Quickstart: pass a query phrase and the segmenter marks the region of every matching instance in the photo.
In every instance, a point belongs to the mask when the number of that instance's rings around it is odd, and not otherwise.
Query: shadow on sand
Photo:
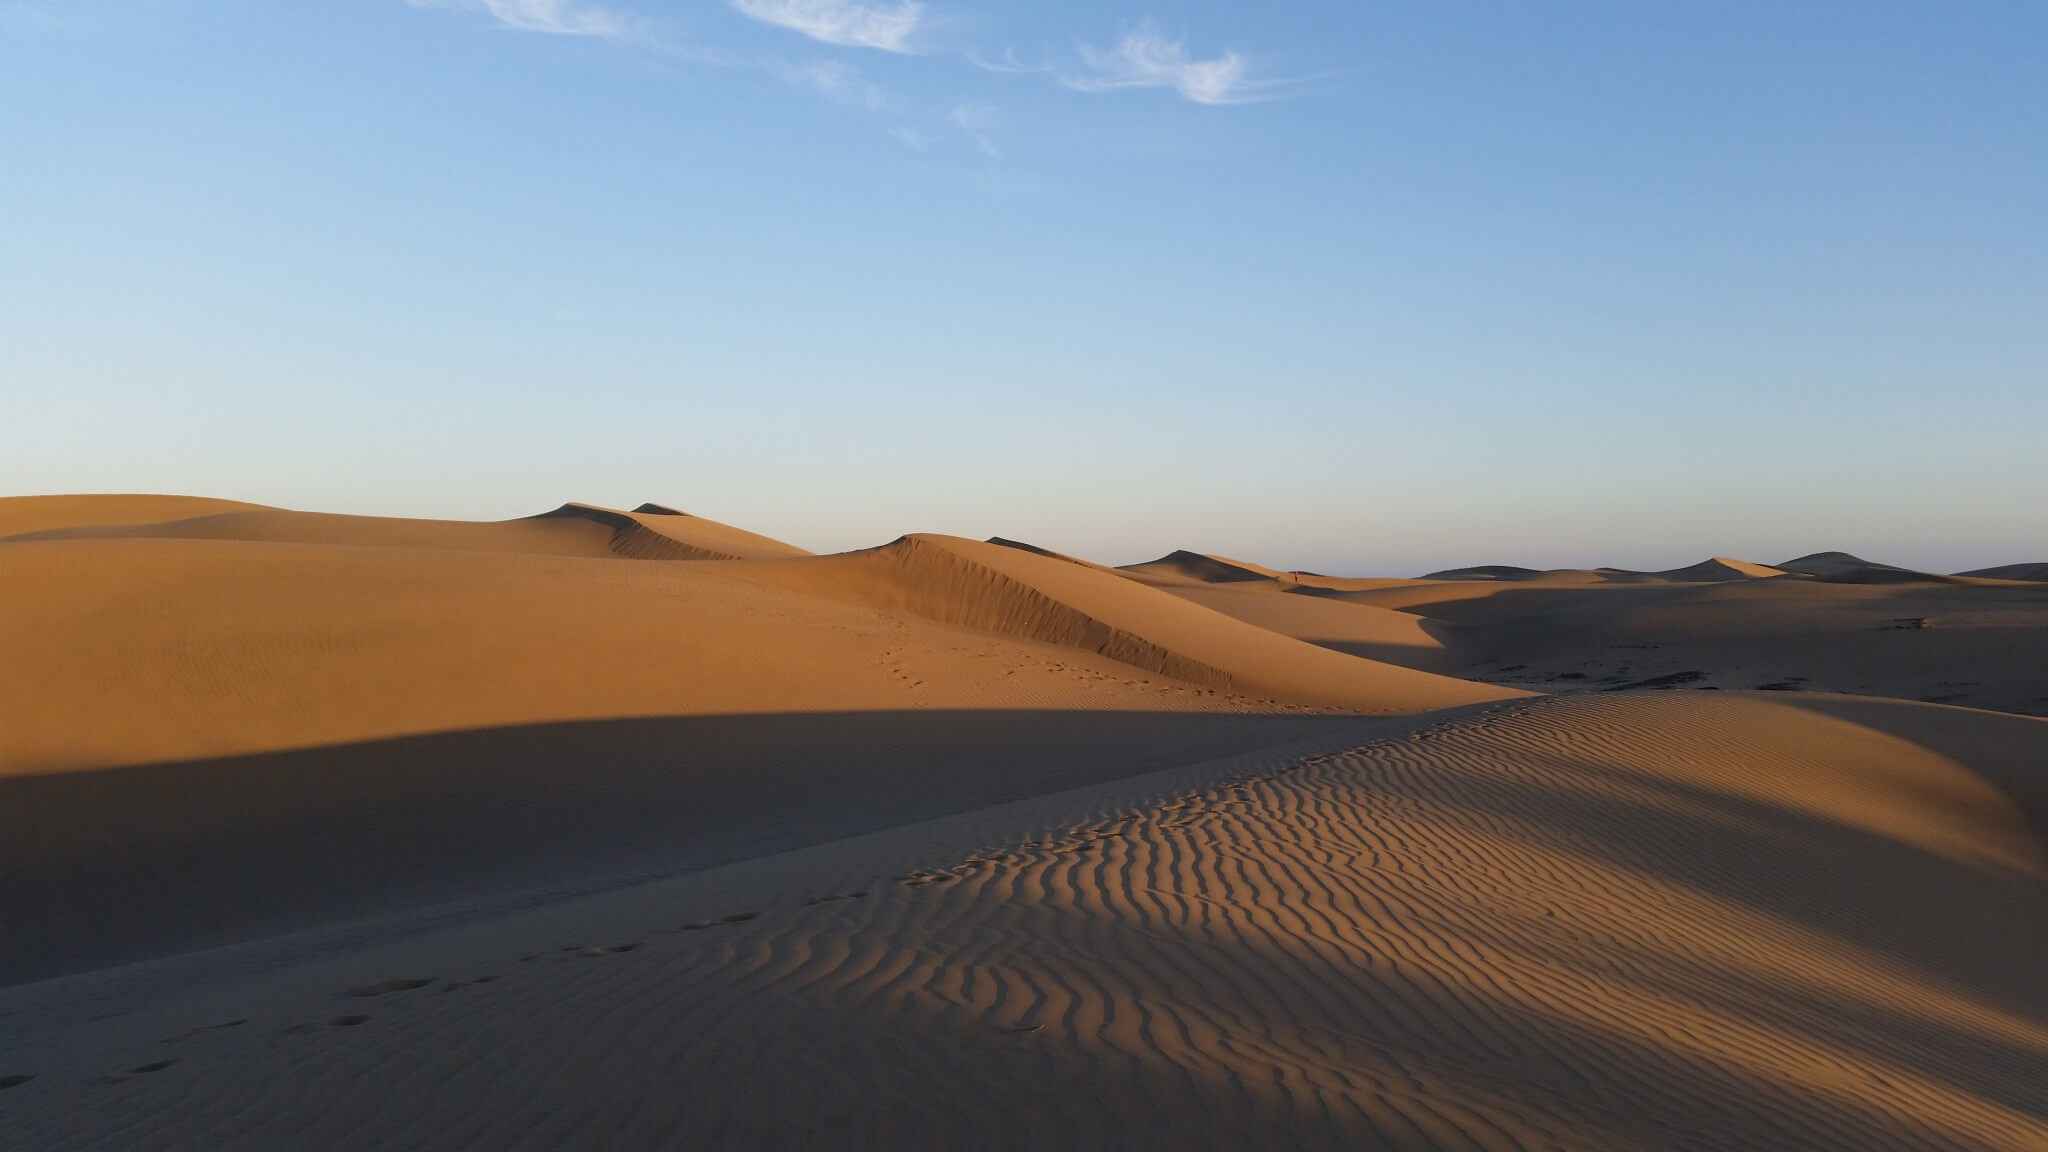
[[[351,744],[0,781],[0,984],[17,983],[347,919],[514,891],[692,870],[1332,732],[1361,723],[1356,717],[1018,710],[775,714],[611,719],[458,731]]]

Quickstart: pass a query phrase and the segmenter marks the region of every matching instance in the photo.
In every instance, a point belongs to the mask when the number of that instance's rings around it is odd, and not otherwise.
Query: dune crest
[[[1649,575],[1676,582],[1710,582],[1746,579],[1767,579],[1784,575],[1784,570],[1727,557],[1718,556],[1687,567],[1656,572]]]
[[[633,559],[660,560],[750,560],[783,559],[811,555],[806,551],[784,542],[660,505],[643,504],[631,512],[572,502],[532,519],[572,518],[586,520],[613,529],[608,549],[616,555]]]
[[[2033,582],[2048,582],[2048,561],[2010,564],[1962,572],[1955,575],[1965,577]]]
[[[1702,583],[1773,578],[1786,574],[1782,569],[1721,556],[1717,556],[1692,565],[1673,569],[1649,571],[1613,568],[1542,570],[1510,565],[1484,565],[1444,570],[1426,574],[1422,580],[1511,582],[1520,583],[1617,583]]]
[[[1205,583],[1229,583],[1285,579],[1288,574],[1247,562],[1183,550],[1177,550],[1155,560],[1121,567],[1120,571],[1143,576],[1175,578]]]
[[[139,494],[65,494],[40,496],[0,497],[0,538],[41,531],[94,526],[147,524],[226,512],[264,509],[268,506],[230,500],[194,496]]]
[[[857,599],[891,612],[908,612],[952,625],[1097,653],[1138,668],[1219,689],[1378,713],[1403,713],[1500,698],[1493,688],[1337,653],[1255,626],[1113,573],[1018,549],[946,536],[912,535],[880,548],[791,564],[750,568],[749,577]]]

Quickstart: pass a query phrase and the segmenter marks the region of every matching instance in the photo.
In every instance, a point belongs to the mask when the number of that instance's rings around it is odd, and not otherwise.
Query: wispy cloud
[[[507,28],[556,35],[626,40],[632,32],[631,21],[604,7],[581,0],[406,0],[415,8],[458,8],[480,11]]]
[[[996,119],[996,109],[987,105],[961,104],[953,107],[947,118],[972,140],[981,153],[992,158],[1001,158],[1002,153],[991,141],[989,133]]]
[[[870,81],[857,69],[843,61],[821,60],[798,65],[774,65],[771,69],[776,75],[791,86],[813,92],[835,103],[863,108],[878,115],[893,111],[896,103],[884,89]]]
[[[832,44],[873,48],[896,53],[912,52],[912,39],[924,18],[924,4],[916,0],[901,0],[892,4],[865,3],[860,0],[728,0],[735,10],[757,21],[792,30],[816,40]]]
[[[1149,19],[1130,27],[1113,49],[1100,49],[1084,44],[1080,49],[1082,67],[1061,72],[1058,79],[1066,86],[1080,91],[1099,92],[1137,88],[1171,88],[1188,101],[1212,105],[1241,104],[1267,98],[1277,82],[1253,79],[1245,59],[1230,50],[1212,59],[1191,58],[1184,39],[1169,38]]]
[[[971,49],[964,53],[969,62],[982,70],[1002,74],[1042,74],[1053,70],[1048,64],[1033,64],[1022,61],[1014,48],[1005,48],[1000,59],[991,59],[976,50]]]

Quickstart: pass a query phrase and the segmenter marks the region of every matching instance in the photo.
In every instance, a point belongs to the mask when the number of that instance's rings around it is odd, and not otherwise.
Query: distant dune
[[[1428,573],[1422,579],[1443,580],[1489,580],[1518,581],[1538,578],[1544,574],[1541,570],[1509,565],[1480,565]]]
[[[1779,566],[1786,571],[1836,583],[1861,584],[1951,583],[1957,581],[1956,577],[1913,570],[1892,565],[1868,561],[1845,552],[1823,552],[1797,558]]]
[[[1178,550],[1151,562],[1125,566],[1122,571],[1157,578],[1173,578],[1204,583],[1227,583],[1277,579],[1283,576],[1281,572],[1244,562],[1182,550]]]
[[[2048,562],[2011,564],[1969,571],[1956,574],[1961,576],[1981,578],[2038,582],[2048,582]]]
[[[1332,653],[1106,571],[1027,551],[952,537],[910,536],[882,548],[794,565],[753,569],[748,576],[828,595],[849,597],[891,612],[907,612],[956,626],[1089,651],[1137,668],[1216,688],[1369,712],[1413,712],[1496,698],[1473,684]]]
[[[1657,572],[1650,575],[1676,582],[1709,582],[1744,579],[1766,579],[1783,575],[1784,570],[1725,557],[1715,557],[1688,567]]]
[[[774,539],[655,504],[643,504],[630,513],[573,502],[535,519],[582,518],[614,529],[608,547],[612,553],[630,558],[664,560],[751,560],[784,559],[811,555],[804,550]]]
[[[83,494],[0,498],[0,537],[44,530],[82,526],[153,523],[233,511],[265,509],[263,505],[201,497],[136,494]]]
[[[1540,570],[1508,565],[1486,565],[1433,572],[1422,578],[1433,580],[1484,580],[1513,582],[1594,583],[1614,583],[1665,582],[1692,583],[1771,578],[1785,574],[1781,569],[1724,557],[1715,557],[1687,567],[1660,571],[1637,571],[1613,568]]]

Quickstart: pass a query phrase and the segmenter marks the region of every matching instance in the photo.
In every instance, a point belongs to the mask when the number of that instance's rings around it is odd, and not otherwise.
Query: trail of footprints
[[[1223,814],[1226,808],[1251,802],[1253,785],[1337,759],[1433,738],[1458,727],[1486,728],[1545,705],[1541,699],[1496,706],[1479,714],[1440,721],[1402,736],[1372,741],[1341,751],[1308,755],[1263,772],[1242,773],[1153,805],[1161,830],[1174,831],[1196,826]],[[1015,851],[992,849],[971,853],[949,868],[909,870],[894,879],[905,889],[950,883],[984,868],[1024,868],[1034,863],[1031,852],[1066,855],[1092,851],[1110,840],[1137,832],[1145,817],[1139,813],[1128,813],[1098,824],[1073,826],[1062,836],[1022,843]],[[501,976],[489,973],[466,978],[400,977],[344,988],[343,997],[364,1000],[416,992],[439,984],[443,993],[500,981]],[[589,960],[622,956],[642,948],[642,941],[561,947],[552,953],[536,952],[517,958],[521,964],[535,965],[548,960]],[[316,1021],[299,1021],[282,1028],[280,1035],[298,1036],[359,1027],[373,1021],[367,1012],[344,1012]],[[176,1066],[179,1056],[143,1062],[96,1078],[93,1083],[111,1087]],[[759,919],[763,910],[748,910],[661,930],[665,935],[727,928]],[[247,1019],[232,1019],[161,1038],[160,1044],[178,1044],[205,1034],[237,1029],[249,1023]],[[813,896],[802,901],[803,908],[868,897],[867,890]],[[36,1072],[0,1073],[0,1092],[37,1080]],[[1005,1034],[1024,1035],[1041,1031],[1041,1024],[999,1028]]]

